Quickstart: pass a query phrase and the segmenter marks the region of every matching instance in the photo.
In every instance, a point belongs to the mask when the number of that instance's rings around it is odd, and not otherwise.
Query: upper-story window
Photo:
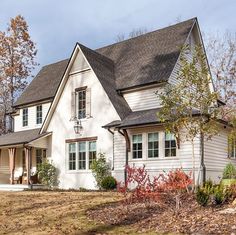
[[[83,90],[78,90],[76,91],[77,101],[77,115],[78,119],[82,119],[86,117],[86,89],[81,89]]]
[[[36,124],[42,124],[42,105],[38,105],[37,107],[36,105]]]
[[[236,142],[235,138],[232,138],[228,137],[228,156],[231,158],[236,159]]]
[[[171,133],[165,133],[165,157],[169,157],[176,156],[176,141],[174,135]]]
[[[23,127],[26,126],[28,126],[28,108],[23,108],[22,123]]]

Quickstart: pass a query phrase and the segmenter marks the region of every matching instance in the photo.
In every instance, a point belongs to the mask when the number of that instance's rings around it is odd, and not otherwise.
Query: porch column
[[[8,149],[9,155],[9,159],[10,175],[10,184],[14,184],[14,179],[15,163],[15,158],[16,148],[10,148]]]
[[[27,147],[24,147],[25,154],[26,170],[27,184],[30,184],[31,168],[31,152],[32,154],[31,148]]]

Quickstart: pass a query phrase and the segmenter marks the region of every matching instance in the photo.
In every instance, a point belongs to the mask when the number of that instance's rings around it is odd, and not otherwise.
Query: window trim
[[[28,127],[28,107],[24,108],[22,110],[22,127]],[[25,115],[24,113],[25,109],[27,111]],[[26,120],[23,119],[26,117]],[[26,124],[23,123],[27,122],[26,123]]]
[[[36,125],[38,125],[42,124],[43,120],[43,108],[42,104],[38,105],[36,107]],[[38,111],[38,107],[41,107],[41,111],[40,112]],[[38,113],[42,113],[41,114],[41,117],[38,117]],[[41,119],[41,122],[38,122],[38,119]]]
[[[137,161],[140,160],[144,160],[145,159],[144,156],[144,138],[145,140],[143,133],[133,133],[131,136],[131,160]],[[133,158],[133,136],[136,135],[141,135],[142,137],[142,149],[141,154],[142,152],[142,158]]]
[[[228,138],[227,142],[228,148],[228,158],[234,160],[236,160],[236,139],[234,139],[233,143],[230,143],[234,146],[232,147],[234,148],[230,149],[229,135]],[[233,156],[230,154],[233,153]]]
[[[87,107],[87,86],[83,86],[83,87],[76,88],[75,91],[75,116],[76,118],[81,120],[82,119],[86,119]],[[85,107],[84,109],[85,113],[84,117],[79,118],[79,93],[84,91],[85,93]]]
[[[147,148],[146,155],[147,153],[146,158],[147,160],[151,160],[160,159],[160,131],[156,131],[154,132],[147,132],[146,135],[147,140],[146,143],[147,141],[146,146]],[[150,134],[154,134],[157,133],[158,135],[158,156],[156,157],[149,157],[148,154],[149,149],[148,144],[149,143],[148,139],[148,135]]]
[[[177,156],[177,141],[173,133],[169,133],[174,136],[175,146],[175,155],[173,156],[169,155],[171,156],[166,156],[166,152],[165,154],[166,150],[165,144],[166,140],[166,136],[167,132],[164,132],[164,156],[165,160],[167,158],[176,158]],[[170,143],[170,148],[167,149],[172,150],[171,144]],[[170,139],[169,142],[171,142]]]
[[[88,172],[90,173],[92,171],[89,167],[89,142],[95,142],[96,144],[96,159],[97,157],[97,137],[90,137],[86,138],[82,138],[66,140],[65,142],[66,144],[66,172],[69,173],[79,173]],[[79,143],[82,143],[80,142],[85,142],[86,156],[85,154],[86,160],[86,169],[79,169]],[[76,158],[75,163],[76,161],[76,165],[74,170],[70,170],[69,167],[69,145],[75,143],[76,145],[76,151],[75,149],[76,154]]]

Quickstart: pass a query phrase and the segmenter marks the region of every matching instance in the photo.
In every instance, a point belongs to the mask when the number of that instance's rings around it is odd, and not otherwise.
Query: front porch
[[[0,137],[0,186],[5,184],[6,186],[0,187],[4,189],[8,187],[9,189],[9,185],[18,185],[15,189],[28,188],[29,185],[37,184],[39,183],[37,173],[37,166],[41,163],[47,158],[48,137],[51,133],[39,134],[38,129],[33,129],[35,130],[30,130],[12,133],[7,134]],[[22,185],[21,187],[18,186]]]
[[[46,158],[46,149],[42,148],[28,147],[13,147],[5,149],[0,149],[0,184],[23,184],[21,185],[37,184],[39,183],[37,173],[37,165],[43,162]]]

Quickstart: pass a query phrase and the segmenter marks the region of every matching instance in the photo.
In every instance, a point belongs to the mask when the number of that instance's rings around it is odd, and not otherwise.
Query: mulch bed
[[[189,234],[236,234],[236,207],[231,203],[220,206],[212,206],[202,207],[197,204],[193,196],[189,196],[183,200],[180,210],[177,213],[174,209],[173,204],[171,207],[166,204],[159,204],[155,203],[147,205],[143,203],[135,203],[127,205],[122,202],[118,202],[111,204],[107,204],[94,208],[91,210],[87,211],[87,216],[92,219],[107,225],[121,226],[122,225],[131,225],[135,227],[139,233],[145,233],[151,231],[160,233]]]

